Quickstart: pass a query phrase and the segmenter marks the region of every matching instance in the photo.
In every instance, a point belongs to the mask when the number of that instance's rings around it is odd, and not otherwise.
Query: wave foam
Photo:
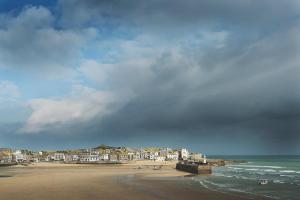
[[[230,169],[239,170],[243,170],[243,168],[233,167],[227,167]]]
[[[291,177],[292,178],[296,176],[294,175],[286,175],[280,174],[280,176],[285,177]]]
[[[238,167],[244,167],[259,168],[264,168],[277,169],[281,169],[286,167],[279,166],[275,166],[261,165],[263,166],[257,165],[231,165],[229,166]]]
[[[284,182],[279,180],[273,180],[273,183],[278,183],[282,184],[286,182]]]
[[[269,172],[278,172],[276,170],[272,169],[266,169],[262,171]]]
[[[258,171],[260,169],[254,168],[248,168],[244,170],[248,171]]]
[[[296,173],[296,171],[292,170],[282,170],[278,172],[285,173]]]

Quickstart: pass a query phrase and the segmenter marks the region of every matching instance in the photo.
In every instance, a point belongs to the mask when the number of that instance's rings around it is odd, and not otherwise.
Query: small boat
[[[259,185],[264,185],[268,184],[268,180],[261,180],[259,183]]]

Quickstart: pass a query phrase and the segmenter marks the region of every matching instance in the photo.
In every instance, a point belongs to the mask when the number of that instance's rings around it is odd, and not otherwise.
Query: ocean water
[[[243,160],[247,161],[246,163],[234,164],[223,167],[217,167],[213,169],[213,176],[198,176],[193,179],[198,182],[203,186],[209,189],[227,193],[234,193],[248,196],[253,198],[261,196],[264,197],[269,197],[273,199],[294,200],[300,200],[300,156],[214,156],[217,158],[221,158],[235,160]],[[269,180],[267,185],[258,185],[259,181],[263,179]]]

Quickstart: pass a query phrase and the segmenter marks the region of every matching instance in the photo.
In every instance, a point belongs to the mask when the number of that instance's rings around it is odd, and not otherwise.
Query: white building
[[[109,160],[109,154],[105,153],[106,154],[102,154],[98,157],[100,157],[100,160],[106,161]]]
[[[128,152],[128,160],[134,160],[135,158],[135,153],[133,152]]]
[[[72,156],[72,160],[74,161],[78,161],[79,159],[79,155],[75,154],[73,155]]]
[[[156,156],[155,155],[153,152],[145,152],[144,157],[144,159],[153,160],[154,160]],[[157,154],[157,156],[158,156],[158,155]]]
[[[187,160],[189,156],[189,153],[187,149],[184,148],[180,150],[179,154],[179,158],[183,160]]]
[[[165,161],[166,157],[162,156],[157,156],[156,158],[155,156],[155,161]]]
[[[97,155],[81,155],[80,157],[80,161],[83,162],[96,162],[100,160],[100,157]]]
[[[56,161],[65,161],[65,154],[63,153],[55,153],[52,157],[53,160]]]
[[[135,152],[135,153],[133,157],[134,160],[141,160],[141,153],[142,152],[139,151]]]
[[[207,162],[205,154],[204,156],[203,163],[206,164]]]
[[[22,162],[26,161],[25,155],[23,154],[21,150],[16,150],[13,154],[15,157],[15,161],[18,162]]]
[[[178,152],[172,152],[168,153],[166,157],[167,157],[168,160],[178,160],[179,156]]]

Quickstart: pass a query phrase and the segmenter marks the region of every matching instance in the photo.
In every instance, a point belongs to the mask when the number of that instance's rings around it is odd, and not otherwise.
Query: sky
[[[40,149],[69,149],[94,147],[101,144],[136,147],[149,146],[166,146],[176,148],[186,147],[193,151],[222,155],[227,154],[300,154],[300,2],[296,0],[275,1],[271,0],[205,0],[201,1],[195,0],[126,0],[122,1],[112,0],[0,0],[0,147]]]

